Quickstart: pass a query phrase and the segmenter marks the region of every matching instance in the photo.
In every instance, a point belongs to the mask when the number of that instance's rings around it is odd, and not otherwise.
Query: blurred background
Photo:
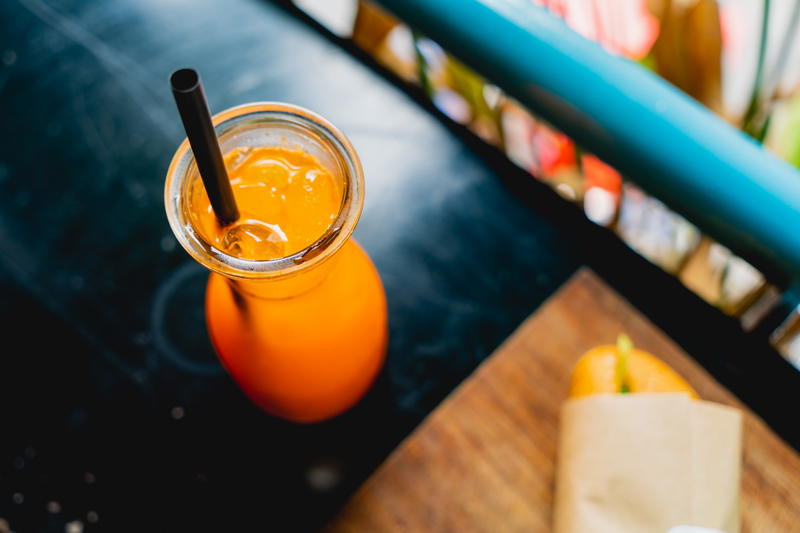
[[[419,86],[438,109],[457,123],[463,124],[487,143],[503,151],[510,160],[556,190],[560,196],[581,206],[588,219],[615,232],[627,245],[680,280],[688,288],[725,313],[739,318],[748,330],[778,298],[778,292],[757,269],[629,181],[624,176],[521,105],[488,80],[481,78],[432,40],[410,28],[374,2],[349,0],[296,0],[296,5],[338,36],[349,39],[402,79]],[[800,40],[797,36],[800,18],[800,3],[790,0],[754,1],[720,0],[532,0],[566,22],[574,31],[602,45],[607,52],[630,59],[686,92],[733,126],[747,133],[777,156],[800,168]],[[783,355],[800,367],[800,343],[795,341],[795,333],[783,330],[773,339]]]

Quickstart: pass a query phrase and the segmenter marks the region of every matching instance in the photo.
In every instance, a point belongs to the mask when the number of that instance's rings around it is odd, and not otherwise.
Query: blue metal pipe
[[[631,61],[608,54],[598,45],[578,35],[557,18],[527,0],[379,0],[387,9],[434,40],[471,67],[613,166],[639,185],[760,268],[783,277],[782,282],[800,281],[800,174],[794,168],[763,150],[760,146],[666,82]]]

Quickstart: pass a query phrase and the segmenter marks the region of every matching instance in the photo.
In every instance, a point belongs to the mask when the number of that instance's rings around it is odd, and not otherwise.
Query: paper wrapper
[[[607,394],[568,400],[562,409],[560,427],[553,533],[665,533],[672,527],[683,525],[703,526],[731,533],[739,533],[739,500],[742,414],[736,409],[709,402],[694,400],[683,394]]]

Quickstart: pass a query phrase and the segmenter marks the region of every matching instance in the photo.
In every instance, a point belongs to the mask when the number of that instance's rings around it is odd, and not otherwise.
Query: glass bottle
[[[229,255],[208,242],[197,228],[192,213],[192,192],[199,177],[187,139],[180,145],[170,165],[165,183],[165,204],[170,226],[182,246],[196,261],[211,270],[206,290],[206,320],[211,339],[221,363],[247,396],[262,409],[274,415],[297,422],[317,422],[334,416],[353,406],[369,388],[382,366],[388,338],[386,300],[378,272],[362,248],[351,237],[363,207],[364,180],[360,162],[350,142],[337,128],[317,114],[290,104],[266,102],[242,105],[216,114],[213,121],[223,154],[240,147],[279,146],[312,154],[333,177],[342,194],[339,212],[325,233],[304,249],[283,258],[254,260]]]

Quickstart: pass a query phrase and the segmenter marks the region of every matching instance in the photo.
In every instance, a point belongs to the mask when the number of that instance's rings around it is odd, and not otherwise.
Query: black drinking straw
[[[172,91],[204,185],[214,212],[221,225],[225,226],[237,220],[239,215],[209,111],[199,74],[193,69],[186,68],[175,71],[170,78]]]

